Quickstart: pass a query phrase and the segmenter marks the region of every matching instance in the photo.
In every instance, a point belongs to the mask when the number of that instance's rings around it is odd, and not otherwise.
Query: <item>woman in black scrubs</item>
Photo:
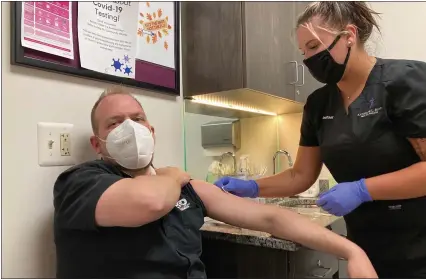
[[[304,109],[299,150],[294,167],[274,176],[248,181],[225,177],[217,181],[216,185],[236,195],[244,197],[287,197],[306,191],[316,180],[324,163],[339,184],[319,197],[317,204],[330,213],[345,218],[349,238],[364,249],[372,261],[380,277],[426,278],[426,63],[417,61],[382,59],[369,56],[364,47],[374,27],[378,28],[374,12],[362,2],[343,2],[316,2],[310,5],[298,20],[297,36],[299,47],[305,57],[304,63],[315,78],[327,85],[310,94]]]

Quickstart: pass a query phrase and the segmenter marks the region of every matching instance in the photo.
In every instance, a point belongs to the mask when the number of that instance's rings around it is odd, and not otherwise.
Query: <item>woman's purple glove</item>
[[[317,205],[321,207],[326,211],[336,216],[344,216],[351,212],[364,202],[373,201],[366,187],[365,183],[365,179],[361,179],[361,180],[353,182],[344,183],[340,183],[335,186],[327,192],[322,193],[317,201]]]
[[[222,177],[214,183],[215,185],[223,190],[224,190],[233,194],[240,197],[257,198],[259,194],[259,188],[257,182],[253,180],[244,180],[228,177]]]

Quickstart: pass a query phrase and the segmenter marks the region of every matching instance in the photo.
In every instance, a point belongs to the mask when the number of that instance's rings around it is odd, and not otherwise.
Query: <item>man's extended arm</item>
[[[208,215],[214,219],[236,226],[254,230],[267,232],[277,237],[293,241],[312,249],[332,254],[347,259],[356,258],[365,264],[366,269],[371,268],[374,275],[374,270],[371,265],[363,250],[355,244],[348,240],[296,213],[276,206],[259,204],[253,202],[224,192],[214,185],[198,180],[192,180],[191,184],[203,202],[207,210]]]

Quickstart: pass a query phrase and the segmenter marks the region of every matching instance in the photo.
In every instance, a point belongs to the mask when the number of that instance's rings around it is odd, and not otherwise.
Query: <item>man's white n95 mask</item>
[[[151,131],[143,125],[126,118],[126,120],[111,131],[106,138],[106,148],[110,156],[121,166],[128,169],[140,169],[146,167],[151,162],[154,151],[154,140]]]

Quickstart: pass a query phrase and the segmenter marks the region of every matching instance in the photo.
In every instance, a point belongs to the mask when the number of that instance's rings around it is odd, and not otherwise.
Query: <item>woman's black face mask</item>
[[[313,77],[322,83],[329,84],[335,84],[341,80],[345,71],[346,67],[350,54],[351,47],[348,47],[348,52],[344,62],[344,64],[338,64],[333,58],[330,53],[331,49],[334,47],[341,37],[342,36],[338,35],[328,48],[304,60],[303,61],[306,66],[309,70]]]

